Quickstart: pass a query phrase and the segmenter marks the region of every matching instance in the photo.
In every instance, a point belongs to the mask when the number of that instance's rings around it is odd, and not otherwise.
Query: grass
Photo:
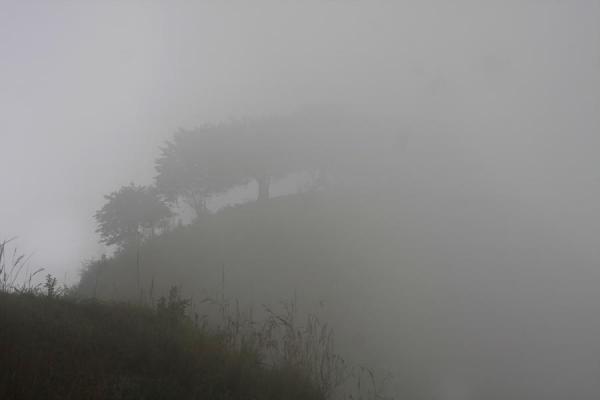
[[[0,242],[0,292],[18,292],[20,293],[38,291],[42,285],[41,283],[36,284],[35,281],[36,276],[43,272],[43,268],[39,268],[31,272],[29,266],[29,261],[30,257],[26,257],[24,254],[18,253],[16,247],[10,250],[8,246],[14,239],[14,238]]]
[[[47,275],[45,283],[35,283],[27,269],[21,265],[26,259],[13,256],[13,261],[0,262],[0,275],[4,271],[4,282],[0,295],[0,399],[308,399],[344,398],[357,400],[381,399],[386,379],[378,379],[368,367],[345,363],[333,347],[333,330],[316,315],[298,311],[295,300],[284,302],[282,308],[262,307],[256,314],[249,310],[242,313],[238,302],[225,297],[225,274],[235,278],[227,280],[227,293],[241,299],[242,304],[262,304],[250,291],[279,298],[290,294],[290,282],[303,284],[303,297],[313,298],[322,290],[331,290],[332,284],[340,280],[334,271],[352,271],[361,261],[365,249],[357,245],[364,234],[350,226],[364,226],[363,221],[349,209],[336,207],[336,202],[316,196],[292,196],[263,203],[229,208],[187,226],[178,227],[143,244],[141,249],[128,249],[89,263],[78,286],[72,290],[57,287],[55,279]],[[185,281],[188,297],[200,293],[191,304],[173,286]],[[202,287],[222,287],[215,297],[206,296]],[[15,271],[24,271],[24,279],[14,280]],[[344,290],[352,290],[354,283],[345,281]],[[76,295],[100,300],[83,300],[70,297]]]
[[[120,303],[105,303],[89,300],[78,300],[66,297],[4,292],[0,295],[0,399],[297,399],[314,400],[325,398],[325,393],[311,381],[304,370],[291,364],[268,365],[262,355],[249,346],[232,347],[224,337],[201,328],[183,314],[175,299],[168,299],[155,309]]]
[[[312,377],[298,357],[274,357],[278,352],[267,353],[266,349],[280,348],[276,336],[278,324],[269,323],[270,331],[242,329],[256,325],[231,313],[227,305],[219,303],[223,323],[214,327],[189,317],[186,311],[190,302],[182,297],[177,287],[171,288],[168,296],[160,298],[154,306],[77,298],[71,291],[58,287],[56,279],[48,274],[43,282],[34,279],[41,271],[28,272],[25,259],[15,251],[7,252],[7,241],[0,243],[0,399],[134,399],[138,400],[179,399],[256,399],[322,400],[327,396],[326,388]]]

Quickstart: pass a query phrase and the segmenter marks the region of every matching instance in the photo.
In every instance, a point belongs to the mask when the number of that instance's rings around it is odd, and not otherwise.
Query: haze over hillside
[[[206,288],[204,271],[217,283],[223,258],[240,297],[252,292],[249,301],[277,301],[280,294],[305,293],[308,302],[326,300],[346,347],[357,350],[356,357],[392,369],[412,394],[444,399],[500,398],[591,399],[600,396],[600,315],[595,311],[600,303],[600,161],[600,3],[592,1],[450,2],[387,1],[119,2],[43,2],[3,0],[0,6],[0,240],[18,236],[13,245],[32,257],[30,263],[76,285],[81,269],[109,255],[115,280],[124,279],[122,297],[138,296],[132,261],[98,235],[95,213],[107,203],[105,196],[133,183],[148,186],[157,184],[164,147],[181,132],[218,132],[196,147],[209,149],[197,163],[220,179],[205,201],[211,215],[204,226],[179,191],[169,205],[175,215],[143,249],[157,257],[145,265],[166,276],[161,285],[189,283],[189,290]],[[278,173],[270,175],[270,206],[255,204],[262,178],[256,161],[277,162]],[[238,232],[229,239],[212,237],[219,231]],[[331,181],[319,188],[314,182],[330,173]],[[192,258],[174,260],[178,250]],[[228,253],[211,245],[232,246]],[[243,258],[256,269],[243,269]],[[88,274],[87,291],[95,286]],[[177,273],[169,274],[169,259]]]

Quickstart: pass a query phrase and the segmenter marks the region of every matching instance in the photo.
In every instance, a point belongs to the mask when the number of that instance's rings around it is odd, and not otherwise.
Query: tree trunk
[[[203,198],[199,198],[199,196],[193,196],[191,200],[191,205],[196,215],[196,218],[199,218],[206,213],[207,209],[205,200]]]
[[[258,191],[257,200],[259,202],[266,201],[269,197],[269,193],[270,179],[267,175],[262,177],[257,177],[256,179],[258,187]]]

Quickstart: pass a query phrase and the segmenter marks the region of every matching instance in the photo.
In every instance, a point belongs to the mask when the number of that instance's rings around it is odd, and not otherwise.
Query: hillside
[[[454,179],[453,173],[440,174],[441,187],[427,181],[404,182],[404,189],[375,192],[348,190],[298,194],[227,208],[149,240],[140,247],[138,266],[134,248],[90,265],[82,276],[80,291],[100,298],[149,299],[165,292],[171,285],[180,285],[185,294],[199,303],[207,297],[216,298],[224,286],[225,298],[239,299],[243,307],[254,305],[257,314],[262,304],[272,304],[295,295],[309,313],[317,310],[336,332],[336,350],[350,361],[393,371],[399,392],[406,398],[417,398],[427,392],[433,397],[444,389],[444,379],[461,381],[471,379],[453,376],[459,364],[490,392],[504,393],[501,376],[517,379],[525,374],[524,368],[539,364],[535,361],[524,363],[522,369],[508,367],[509,353],[487,352],[498,343],[515,348],[529,360],[541,360],[554,353],[554,336],[548,336],[545,324],[560,310],[569,316],[576,308],[587,316],[590,326],[587,344],[593,345],[596,331],[593,314],[597,269],[578,267],[578,271],[593,279],[576,283],[561,266],[579,258],[574,249],[559,245],[563,234],[532,208],[522,207],[496,196],[475,178]],[[479,370],[469,370],[474,365],[486,365],[487,377],[478,377]],[[555,331],[568,335],[569,325],[555,325]],[[538,377],[554,375],[554,371],[540,367]],[[557,282],[563,282],[564,291],[555,291]]]
[[[304,193],[271,199],[263,203],[253,202],[226,208],[216,213],[203,215],[191,224],[180,226],[144,242],[137,248],[133,246],[117,252],[114,256],[89,263],[83,271],[78,289],[83,295],[107,298],[136,299],[164,293],[173,285],[182,286],[183,292],[196,298],[212,295],[220,288],[224,269],[227,295],[252,303],[281,300],[297,289],[303,297],[315,298],[331,292],[332,287],[343,280],[348,290],[360,288],[364,282],[356,276],[370,262],[370,275],[376,272],[381,263],[376,263],[373,257],[381,258],[397,245],[390,234],[397,219],[387,211],[366,208],[361,198],[350,199],[339,194]]]

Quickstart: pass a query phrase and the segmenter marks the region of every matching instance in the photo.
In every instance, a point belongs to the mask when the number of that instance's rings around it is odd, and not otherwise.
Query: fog
[[[75,285],[84,262],[115,250],[99,242],[94,215],[106,201],[104,196],[131,182],[153,185],[160,148],[180,130],[232,121],[301,115],[290,136],[302,134],[315,109],[334,121],[334,126],[314,133],[313,147],[326,148],[341,173],[342,192],[365,189],[364,218],[394,245],[369,245],[363,271],[336,270],[341,287],[352,281],[356,291],[302,287],[302,270],[293,271],[294,288],[332,303],[331,318],[357,359],[391,370],[397,378],[397,391],[413,398],[456,399],[597,399],[600,393],[600,135],[600,3],[592,1],[319,1],[44,2],[0,0],[0,240],[16,236],[19,250],[32,255],[31,263]],[[252,183],[210,200],[211,210],[254,198]],[[292,193],[297,176],[273,184],[270,195]],[[279,291],[268,289],[264,296],[290,293],[284,282]],[[376,233],[364,240],[358,234],[348,239],[376,243]],[[233,153],[219,155],[235,164]]]

